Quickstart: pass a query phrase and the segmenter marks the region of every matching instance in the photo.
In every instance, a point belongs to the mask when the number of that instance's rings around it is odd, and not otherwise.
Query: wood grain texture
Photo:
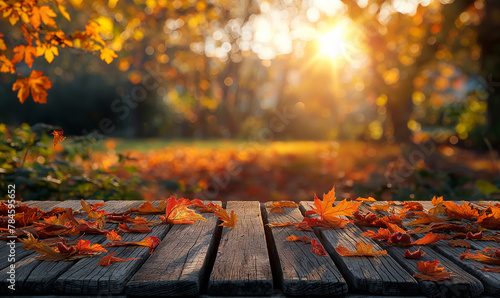
[[[48,262],[37,260],[34,258],[40,255],[33,253],[26,256],[25,258],[16,260],[16,294],[47,294],[53,292],[53,282],[60,274],[70,268],[74,262]],[[76,211],[81,208],[80,200],[69,200],[60,202],[52,207],[71,208]],[[6,286],[6,271],[4,268],[1,272],[0,288]],[[100,235],[87,235],[82,238],[85,239],[90,239],[94,244]],[[98,203],[103,201],[93,200],[89,200],[88,203]],[[22,246],[18,249],[21,251],[25,249]]]
[[[144,263],[140,269],[131,279],[127,284],[126,295],[157,296],[195,296],[200,294],[200,285],[202,280],[209,277],[204,275],[209,255],[215,253],[213,250],[217,225],[217,217],[209,212],[203,214],[207,221],[199,221],[195,224],[181,225],[173,225],[172,227],[161,243],[155,250],[154,254]],[[220,205],[222,202],[212,202]]]
[[[430,297],[479,297],[483,292],[484,288],[482,283],[473,276],[465,271],[459,266],[458,262],[462,262],[457,257],[466,249],[462,248],[453,248],[447,245],[446,241],[437,242],[439,243],[423,246],[422,249],[427,254],[418,260],[404,258],[404,253],[407,248],[392,246],[385,247],[390,255],[398,261],[402,267],[412,274],[420,273],[416,266],[419,261],[431,261],[436,260],[440,261],[440,265],[455,276],[447,280],[439,282],[422,281],[418,281],[421,293]],[[412,219],[403,219],[403,228],[407,230],[414,229],[408,225]],[[449,253],[450,256],[457,256],[449,259],[447,255],[441,253],[436,247],[440,247]],[[366,206],[372,205],[369,203],[363,203],[361,209],[364,213],[368,210]],[[412,235],[413,241],[425,235],[420,234]],[[394,212],[396,213],[404,207],[401,206],[394,206]],[[364,230],[376,230],[378,229],[364,227]],[[432,207],[433,206],[427,204],[423,209]],[[388,214],[385,212],[378,212],[382,214]],[[416,247],[410,249],[413,251]]]
[[[100,257],[82,259],[78,261],[70,268],[61,274],[54,282],[54,292],[61,294],[109,295],[119,294],[124,292],[127,282],[150,256],[149,247],[141,247],[133,246],[131,247],[107,247],[107,253],[103,253]],[[147,237],[154,236],[163,239],[171,226],[162,224],[151,227],[152,232],[148,233],[127,233],[121,234],[123,241],[140,241]],[[137,258],[139,259],[112,264],[111,266],[101,266],[97,264],[101,257],[114,252],[116,257],[124,258]],[[106,204],[116,205],[123,211],[127,210],[131,207],[138,207],[145,201],[110,201]],[[146,215],[147,221],[159,219],[159,215]],[[99,235],[102,239],[103,245],[109,242],[104,235]]]
[[[20,204],[25,204],[29,206],[37,206],[41,209],[45,211],[50,210],[54,206],[62,202],[54,201],[27,201]],[[0,267],[2,270],[9,266],[10,266],[11,262],[9,262],[10,247],[6,245],[0,245],[0,256],[2,256],[0,259]],[[30,255],[36,253],[32,250],[25,250],[22,243],[18,241],[15,244],[15,261],[19,261]]]
[[[351,250],[355,250],[355,244],[362,241],[366,244],[372,244],[374,250],[383,250],[378,244],[369,238],[361,236],[362,231],[353,224],[347,224],[347,228],[342,229],[322,230],[315,228],[315,231],[323,237],[323,243],[325,247],[342,273],[348,284],[350,292],[356,292],[372,294],[391,295],[416,295],[418,292],[418,282],[390,256],[368,257],[344,257],[339,255],[335,249],[339,244]],[[300,202],[300,206],[303,212],[311,210],[310,204],[313,202]]]
[[[270,295],[273,291],[273,284],[271,268],[268,254],[264,229],[259,202],[229,201],[226,208],[230,213],[230,210],[234,210],[238,217],[238,222],[235,229],[227,228],[223,229],[222,235],[213,269],[208,284],[208,295]]]
[[[320,295],[335,296],[347,294],[347,284],[330,257],[318,256],[311,252],[309,247],[300,242],[289,242],[285,239],[292,234],[296,236],[301,237],[306,235],[312,239],[317,236],[312,232],[302,231],[298,231],[293,227],[276,227],[274,228],[266,227],[270,237],[274,252],[272,256],[273,261],[277,264],[278,270],[278,275],[285,295],[296,296],[307,296]],[[298,208],[283,208],[286,213],[278,214],[268,213],[266,207],[264,219],[266,223],[283,223],[287,222],[298,223],[302,221],[303,217]],[[265,206],[272,204],[272,202],[267,202]]]

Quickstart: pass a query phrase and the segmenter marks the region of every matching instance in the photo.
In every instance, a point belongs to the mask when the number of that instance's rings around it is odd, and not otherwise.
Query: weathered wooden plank
[[[347,224],[347,228],[341,229],[325,230],[315,229],[323,238],[323,244],[338,267],[341,271],[349,286],[350,292],[354,291],[363,293],[389,295],[414,295],[418,294],[418,286],[417,281],[390,256],[382,256],[373,258],[365,257],[343,257],[338,254],[335,249],[339,244],[351,250],[356,250],[355,245],[358,241],[367,244],[372,244],[375,251],[383,249],[374,241],[367,237],[361,237],[362,230],[352,224]],[[313,202],[301,202],[300,206],[303,212],[311,210],[310,204]]]
[[[477,297],[483,292],[484,288],[481,282],[477,279],[463,270],[458,265],[458,257],[463,249],[459,248],[451,248],[446,243],[440,242],[439,243],[425,246],[421,249],[427,254],[418,260],[404,258],[405,248],[394,246],[385,247],[390,255],[398,261],[410,274],[420,273],[416,267],[418,261],[430,261],[437,260],[441,262],[441,266],[445,267],[447,271],[451,272],[455,276],[448,280],[439,282],[418,281],[421,292],[425,295],[431,297]],[[452,254],[450,255],[456,255],[456,260],[450,259],[445,255],[441,254],[436,248],[437,246],[444,248]],[[409,226],[409,222],[413,219],[403,219],[403,229],[410,230],[414,228]],[[364,212],[368,211],[365,205],[373,205],[373,203],[364,203],[360,209]],[[394,206],[394,212],[396,213],[404,207],[401,206]],[[412,235],[413,240],[423,237],[423,235]],[[364,230],[376,230],[378,229],[363,227]],[[382,211],[377,212],[386,215],[389,213]]]
[[[234,210],[238,217],[238,222],[235,229],[228,228],[224,228],[222,234],[215,262],[208,284],[208,294],[213,295],[270,295],[273,291],[273,284],[271,268],[266,243],[263,224],[259,202],[251,201],[231,201],[227,203],[226,210]]]
[[[206,275],[206,268],[209,256],[214,253],[215,237],[217,226],[217,217],[209,212],[203,214],[207,221],[199,221],[195,224],[183,225],[173,225],[172,227],[159,246],[155,249],[155,253],[147,260],[127,284],[126,295],[157,296],[194,296],[200,294],[202,279],[209,279]],[[220,205],[222,202],[212,202]]]
[[[265,227],[273,247],[273,253],[272,258],[275,262],[278,269],[278,276],[282,285],[284,294],[294,296],[302,296],[325,295],[330,296],[347,294],[347,284],[330,257],[318,256],[311,252],[309,248],[303,246],[302,242],[287,242],[286,238],[293,234],[294,235],[300,237],[307,235],[312,239],[316,235],[312,232],[302,231],[298,231],[293,227],[283,227],[273,228]],[[283,223],[288,222],[297,223],[302,221],[303,217],[298,208],[285,208],[285,213],[279,214],[275,214],[264,211],[264,219],[266,223]],[[267,202],[266,207],[273,202]]]
[[[52,286],[53,282],[58,275],[69,268],[74,262],[47,262],[36,260],[37,253],[32,253],[21,259],[16,259],[16,294],[28,293],[45,294],[52,292]],[[53,207],[70,208],[76,210],[80,209],[81,205],[79,200],[71,200],[67,201],[62,201]],[[0,288],[7,285],[7,268],[4,268],[1,272]],[[99,235],[86,235],[83,239],[90,239],[94,242]],[[89,200],[88,203],[97,203],[103,201]],[[24,250],[21,245],[19,251]]]
[[[10,246],[4,245],[0,246],[0,255],[5,257],[0,258],[0,268],[5,268],[9,266],[12,262],[9,261],[9,255],[13,256],[16,261],[22,260],[24,258],[34,253],[32,250],[24,250],[22,242],[16,242],[14,246],[14,252],[12,255]],[[22,203],[19,205],[25,204],[29,206],[36,206],[41,208],[42,210],[47,211],[51,208],[61,202],[53,201],[27,201]]]
[[[115,257],[126,258],[138,258],[138,259],[125,262],[116,263],[110,266],[101,266],[97,264],[100,258],[89,258],[80,260],[56,279],[54,283],[54,292],[61,294],[106,295],[123,293],[127,282],[149,257],[150,255],[148,247],[108,247],[107,252],[102,256],[116,252]],[[140,241],[147,237],[154,236],[163,239],[171,226],[162,224],[151,227],[152,232],[148,233],[126,233],[122,234],[122,241]],[[120,201],[115,204],[128,204],[124,210],[141,205],[145,201]],[[155,220],[159,219],[159,215],[148,215],[146,220]],[[103,245],[109,242],[102,234]]]
[[[453,248],[442,242],[434,244],[431,247],[448,258],[460,267],[481,281],[483,285],[485,294],[500,297],[500,274],[484,271],[477,268],[486,265],[471,259],[463,260],[459,259],[460,254],[466,253],[466,248],[457,247]],[[498,247],[498,243],[491,241],[469,241],[471,244],[471,249],[476,250],[482,250],[488,247]],[[432,203],[429,200],[420,202],[423,206],[426,212],[433,207]],[[472,203],[482,209],[486,208],[485,206],[477,204],[474,202]],[[446,233],[448,236],[454,233]],[[491,202],[482,202],[488,204]],[[495,230],[491,231],[495,233]]]

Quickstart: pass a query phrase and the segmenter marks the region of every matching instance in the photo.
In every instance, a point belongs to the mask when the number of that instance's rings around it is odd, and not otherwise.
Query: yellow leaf
[[[58,8],[60,12],[63,16],[64,17],[69,21],[71,21],[70,15],[69,14],[66,10],[66,9],[65,5],[62,4],[58,4]]]
[[[108,64],[110,64],[113,60],[113,58],[117,58],[118,57],[116,53],[112,50],[107,48],[103,48],[102,50],[101,48],[101,53],[100,58]]]

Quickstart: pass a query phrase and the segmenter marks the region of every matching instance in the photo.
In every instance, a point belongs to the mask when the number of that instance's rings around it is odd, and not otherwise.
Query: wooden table
[[[301,202],[300,208],[286,208],[283,214],[270,214],[265,207],[268,203],[232,201],[225,204],[226,209],[235,211],[239,219],[236,229],[218,227],[219,222],[213,214],[205,213],[206,222],[200,221],[192,225],[158,225],[148,234],[125,233],[122,237],[127,241],[141,240],[148,236],[158,236],[162,241],[151,256],[147,247],[108,247],[108,253],[116,252],[117,257],[138,259],[105,267],[96,265],[100,257],[88,258],[70,262],[47,262],[36,260],[37,252],[23,250],[22,243],[16,243],[16,294],[31,295],[98,295],[155,296],[302,296],[360,296],[365,295],[376,296],[478,297],[482,295],[500,297],[500,274],[482,271],[476,268],[480,263],[470,260],[462,261],[457,258],[465,248],[450,248],[445,241],[422,248],[427,254],[420,260],[427,261],[436,259],[456,277],[438,283],[418,280],[413,278],[418,260],[402,258],[405,249],[396,246],[382,247],[370,238],[361,236],[362,228],[349,223],[347,229],[323,230],[315,228],[314,232],[298,231],[293,227],[271,228],[265,225],[270,222],[301,222],[305,211],[310,209],[310,202]],[[373,258],[363,257],[340,257],[334,249],[340,244],[352,250],[358,241],[372,244],[375,249],[386,249],[390,255]],[[301,243],[284,241],[291,234],[319,239],[330,256],[317,256]],[[3,244],[0,248],[0,265],[2,269],[0,281],[3,295],[7,294],[8,247]],[[140,205],[143,201],[108,201],[103,209],[109,212],[121,212]],[[80,208],[80,201],[49,202],[31,201],[26,203],[31,206],[38,206],[46,210],[56,207],[70,207],[76,210]],[[103,244],[108,242],[103,235],[83,235],[84,239]],[[487,246],[499,247],[497,243],[478,242],[472,242],[473,249],[482,249]],[[382,202],[365,203],[360,207],[366,209],[371,204],[378,204]],[[116,228],[116,224],[107,224],[106,229]],[[430,202],[421,202],[425,208],[430,208]],[[157,214],[147,219],[158,219]]]

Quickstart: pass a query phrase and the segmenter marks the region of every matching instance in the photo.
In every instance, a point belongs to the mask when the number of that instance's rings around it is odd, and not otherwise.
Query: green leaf
[[[494,193],[499,193],[500,191],[500,189],[487,181],[483,180],[477,180],[475,183],[475,185],[482,194],[486,195],[490,195]]]

